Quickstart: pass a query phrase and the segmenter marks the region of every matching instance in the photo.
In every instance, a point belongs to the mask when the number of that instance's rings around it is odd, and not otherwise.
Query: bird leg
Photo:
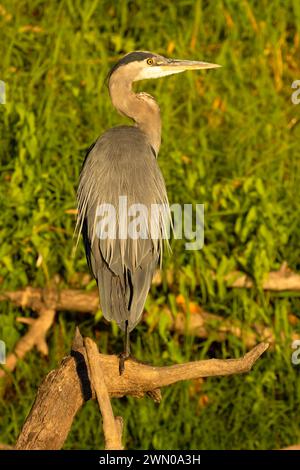
[[[119,355],[119,373],[121,376],[124,371],[125,367],[125,362],[130,356],[130,335],[128,325],[128,320],[126,320],[125,323],[125,331],[124,348],[124,352]]]

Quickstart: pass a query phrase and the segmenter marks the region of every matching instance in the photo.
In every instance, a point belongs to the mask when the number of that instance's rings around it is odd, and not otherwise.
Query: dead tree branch
[[[105,382],[104,375],[102,370],[100,361],[98,360],[99,356],[99,352],[96,344],[90,338],[86,338],[84,342],[88,360],[89,370],[92,386],[95,392],[103,419],[103,429],[105,440],[105,450],[122,450],[123,448],[121,440],[121,434],[122,424],[120,428],[122,422],[122,418],[120,417],[115,418],[113,412],[108,391]]]
[[[96,311],[99,307],[99,300],[97,291],[87,291],[75,289],[56,289],[57,302],[56,303],[56,310],[64,311],[63,310],[86,313]],[[300,274],[295,273],[289,269],[285,262],[279,271],[274,271],[267,274],[262,286],[263,290],[280,291],[300,291]],[[37,311],[40,304],[43,300],[43,289],[27,287],[27,288],[13,292],[3,292],[0,296],[0,301],[9,300],[18,306],[31,308],[32,310]],[[247,276],[241,272],[235,271],[225,276],[225,281],[230,288],[253,288],[253,281]],[[162,280],[160,272],[157,272],[152,282],[157,285],[161,284]],[[168,282],[172,284],[173,276],[171,272],[166,274]]]
[[[167,318],[170,329],[181,334],[188,333],[202,338],[206,338],[213,331],[216,340],[222,341],[228,333],[232,334],[243,340],[247,347],[252,348],[259,340],[274,342],[274,335],[271,328],[266,327],[263,325],[256,325],[252,328],[245,328],[238,320],[234,321],[225,319],[221,316],[207,312],[202,307],[198,306],[196,313],[192,313],[188,319],[184,312],[180,312],[174,317],[169,309],[165,308],[160,312],[160,317],[164,314]],[[66,289],[59,292],[55,291],[57,301],[55,307],[56,311],[71,311],[86,314],[95,313],[99,308],[99,296],[98,291],[94,290],[89,292],[73,289]],[[42,301],[42,297],[40,289],[27,287],[24,291],[6,292],[0,299],[3,300],[3,296],[7,299],[11,300],[17,306],[30,308],[35,310]],[[146,312],[144,319],[149,316]]]
[[[17,343],[13,352],[8,355],[5,366],[9,371],[13,371],[15,369],[18,359],[22,359],[35,346],[41,354],[46,355],[48,354],[48,347],[46,341],[46,337],[47,333],[54,321],[56,311],[55,309],[57,301],[56,300],[56,291],[52,290],[45,290],[41,291],[39,298],[36,298],[34,304],[34,309],[38,314],[38,318],[29,318],[19,317],[17,320],[23,323],[29,324],[29,328],[27,332]],[[5,376],[5,370],[0,370],[0,378]],[[24,296],[22,302],[24,307],[26,304],[26,300]]]
[[[38,313],[38,318],[17,317],[17,321],[30,325],[28,331],[17,343],[13,352],[8,355],[5,369],[11,371],[15,369],[18,360],[23,358],[35,346],[43,355],[47,355],[48,349],[45,341],[47,333],[55,319],[56,311],[62,310],[89,314],[97,311],[99,307],[99,298],[98,291],[87,292],[78,290],[66,289],[60,292],[54,289],[43,290],[29,287],[20,291],[4,293],[0,298],[3,301],[3,296],[22,308],[30,308]],[[247,348],[251,348],[259,341],[267,341],[272,343],[276,340],[271,328],[257,323],[252,328],[244,327],[242,323],[237,320],[225,319],[221,316],[207,312],[201,307],[197,305],[197,310],[188,317],[186,312],[178,312],[175,317],[168,308],[163,308],[156,317],[151,318],[152,327],[165,315],[169,329],[180,334],[190,334],[202,338],[206,338],[213,334],[215,341],[223,341],[229,333],[241,339]],[[0,378],[6,375],[3,368],[0,372]],[[150,314],[145,313],[143,317],[146,322]]]
[[[18,317],[17,321],[28,324],[30,329],[17,343],[14,351],[7,358],[6,367],[10,372],[15,369],[18,359],[23,358],[35,345],[42,354],[46,355],[48,351],[45,337],[54,320],[56,311],[69,311],[81,313],[95,313],[99,308],[99,301],[98,290],[88,291],[72,289],[65,289],[61,290],[57,287],[43,289],[27,287],[25,289],[13,292],[5,292],[0,295],[0,301],[8,300],[22,308],[29,308],[38,313],[38,318],[34,319],[30,318]],[[241,339],[247,348],[251,348],[259,341],[275,342],[275,337],[273,329],[262,324],[255,324],[251,327],[245,327],[239,320],[225,319],[219,315],[210,313],[198,306],[197,311],[192,314],[188,318],[185,312],[179,312],[175,317],[166,307],[160,313],[160,317],[163,315],[167,316],[168,324],[171,330],[180,334],[188,333],[205,339],[213,333],[215,341],[223,341],[229,333]],[[300,275],[292,272],[284,262],[279,271],[269,272],[261,288],[267,290],[276,291],[287,290],[300,291]],[[239,272],[233,272],[224,277],[228,287],[241,288],[253,288],[253,281],[245,275]],[[162,280],[159,271],[153,280],[154,284],[160,284]],[[173,276],[172,272],[167,272],[167,282],[172,284]],[[5,375],[5,371],[0,369],[0,378]],[[298,339],[298,335],[293,334],[291,339]],[[148,317],[146,312],[144,319]],[[298,321],[295,317],[292,321]]]
[[[16,449],[60,449],[63,445],[71,427],[74,417],[85,401],[91,398],[95,398],[96,393],[88,366],[86,349],[77,344],[77,350],[63,360],[59,368],[49,373],[39,388],[35,401],[22,429],[16,444]],[[213,359],[192,362],[163,367],[156,367],[140,363],[130,359],[126,363],[125,371],[120,377],[119,372],[119,361],[117,356],[100,354],[93,361],[98,372],[102,370],[105,385],[110,397],[121,397],[125,395],[131,395],[139,398],[147,394],[154,393],[159,389],[180,381],[203,377],[220,376],[244,373],[250,371],[254,364],[268,347],[268,343],[260,343],[242,358],[225,360]]]
[[[266,274],[261,286],[262,290],[273,291],[300,291],[300,275],[292,271],[288,266],[286,262],[284,262],[278,271],[271,271],[270,273]],[[253,288],[254,284],[252,279],[245,274],[239,271],[234,271],[227,274],[224,278],[227,288],[244,288],[248,289]],[[162,283],[162,277],[160,272],[158,271],[153,279],[153,283],[158,285]],[[170,270],[166,275],[168,285],[172,285],[174,280],[174,273]],[[216,276],[214,272],[212,272],[212,277],[215,278]]]

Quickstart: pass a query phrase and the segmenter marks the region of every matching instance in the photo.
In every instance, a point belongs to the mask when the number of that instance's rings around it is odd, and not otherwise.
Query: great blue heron
[[[90,147],[81,172],[78,193],[78,225],[82,231],[88,263],[98,285],[102,310],[105,318],[110,321],[114,319],[125,334],[124,352],[120,356],[120,375],[124,368],[124,361],[130,356],[129,334],[140,320],[153,276],[162,254],[162,241],[166,230],[164,217],[158,216],[154,221],[157,237],[151,236],[146,218],[140,220],[144,225],[146,236],[137,238],[120,236],[118,229],[120,225],[120,197],[127,197],[127,207],[137,204],[142,205],[151,211],[151,205],[168,205],[167,193],[163,177],[157,163],[157,157],[161,142],[161,123],[159,106],[153,97],[145,93],[135,93],[132,89],[133,82],[145,79],[158,78],[188,70],[209,69],[219,66],[205,62],[171,59],[146,51],[137,51],[125,55],[111,70],[108,77],[109,92],[114,107],[121,113],[134,121],[134,125],[116,127],[107,131]],[[111,232],[101,237],[97,231],[97,221],[99,210],[102,206],[107,207],[114,207],[119,215],[116,220],[117,229],[112,237]]]

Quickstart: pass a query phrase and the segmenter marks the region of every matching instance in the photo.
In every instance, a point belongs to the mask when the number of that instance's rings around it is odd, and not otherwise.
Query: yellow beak
[[[176,72],[182,72],[188,70],[193,70],[210,69],[217,68],[221,67],[221,65],[210,63],[200,61],[180,60],[174,59],[170,59],[167,63],[156,64],[160,66],[165,70]]]

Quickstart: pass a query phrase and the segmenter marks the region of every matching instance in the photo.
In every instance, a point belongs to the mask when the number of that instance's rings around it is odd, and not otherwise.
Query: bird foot
[[[130,354],[126,354],[124,351],[123,353],[119,354],[119,375],[122,375],[125,369],[125,361],[129,359],[134,362],[138,363],[139,364],[148,365],[148,364],[144,362],[139,360]]]
[[[125,361],[132,357],[130,355],[124,352],[119,355],[119,375],[121,376],[123,373],[125,369]]]

